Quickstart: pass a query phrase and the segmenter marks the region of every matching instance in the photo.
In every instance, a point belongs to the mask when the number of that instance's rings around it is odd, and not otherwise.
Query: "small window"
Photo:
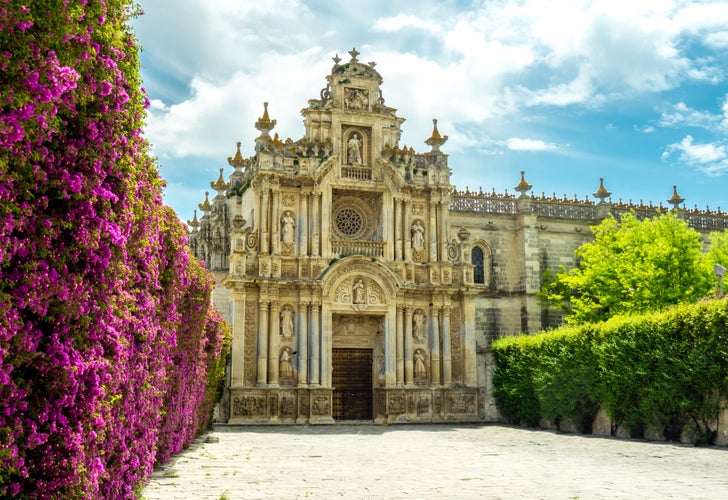
[[[482,249],[479,247],[473,247],[471,254],[471,262],[474,266],[474,282],[477,284],[485,284],[484,259],[484,255]]]

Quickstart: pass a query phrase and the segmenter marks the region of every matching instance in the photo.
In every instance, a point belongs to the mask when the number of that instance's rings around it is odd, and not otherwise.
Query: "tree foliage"
[[[632,213],[626,213],[618,220],[611,216],[592,228],[594,240],[579,247],[576,252],[577,266],[569,271],[562,267],[558,273],[546,273],[544,286],[538,296],[544,303],[563,310],[569,323],[601,321],[618,314],[649,311],[684,302],[692,302],[711,293],[713,280],[712,274],[701,253],[700,234],[672,212],[641,220]]]

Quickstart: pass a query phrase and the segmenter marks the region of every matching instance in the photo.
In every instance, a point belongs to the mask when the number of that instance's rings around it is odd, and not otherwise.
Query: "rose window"
[[[363,222],[361,214],[353,208],[343,208],[336,213],[335,222],[336,228],[341,235],[352,239],[362,232]]]

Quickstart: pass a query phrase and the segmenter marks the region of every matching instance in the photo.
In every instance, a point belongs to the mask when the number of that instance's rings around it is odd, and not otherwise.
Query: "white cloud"
[[[439,24],[428,20],[423,19],[417,16],[409,14],[400,14],[393,17],[383,18],[377,19],[372,28],[373,31],[382,32],[394,32],[409,28],[419,29],[436,33],[440,32],[441,28]]]
[[[663,160],[667,160],[674,153],[679,153],[679,161],[698,169],[711,176],[718,176],[728,171],[728,150],[725,145],[715,144],[695,144],[692,136],[688,135],[678,143],[674,143],[667,146],[662,156]]]
[[[719,125],[722,118],[721,116],[705,111],[692,109],[682,101],[671,105],[667,105],[661,112],[658,122],[658,126],[663,127],[697,127],[709,130],[713,130]]]
[[[511,150],[520,151],[549,151],[559,149],[556,144],[546,142],[536,139],[528,139],[513,137],[506,140],[506,147]]]

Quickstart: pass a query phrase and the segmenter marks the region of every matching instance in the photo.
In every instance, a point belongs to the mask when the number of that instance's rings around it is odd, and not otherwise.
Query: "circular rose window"
[[[356,210],[349,207],[340,209],[336,214],[335,219],[335,225],[338,232],[343,236],[349,239],[353,239],[361,233],[363,226],[363,222],[361,214]]]

